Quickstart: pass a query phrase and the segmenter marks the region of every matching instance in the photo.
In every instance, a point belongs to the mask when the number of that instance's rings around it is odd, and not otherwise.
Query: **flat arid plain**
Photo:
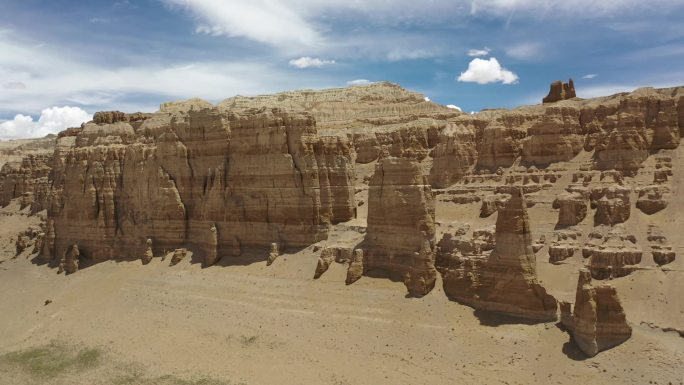
[[[681,231],[684,189],[684,88],[647,89],[590,99],[576,98],[573,81],[553,83],[542,104],[468,114],[430,101],[423,95],[386,82],[352,87],[228,99],[216,104],[197,99],[164,103],[156,113],[99,112],[87,123],[41,139],[0,142],[0,384],[9,384],[667,384],[684,384],[684,238]]]

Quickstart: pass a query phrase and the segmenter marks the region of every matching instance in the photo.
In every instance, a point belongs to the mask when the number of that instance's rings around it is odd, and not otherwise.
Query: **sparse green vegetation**
[[[49,384],[95,384],[128,385],[228,385],[232,382],[205,377],[182,378],[175,375],[149,376],[143,366],[134,363],[114,362],[110,359],[105,359],[106,352],[98,348],[87,348],[77,347],[61,342],[51,342],[50,344],[7,353],[0,356],[0,372],[13,378],[21,378],[22,383]],[[243,338],[243,344],[251,344],[257,339],[255,337]],[[4,383],[0,378],[0,385]]]
[[[257,341],[258,337],[257,335],[249,336],[243,336],[245,335],[241,336],[241,342],[243,347],[247,347],[252,345]]]
[[[62,375],[67,373],[88,370],[95,368],[98,364],[102,353],[99,349],[94,348],[82,349],[77,349],[58,342],[53,342],[45,346],[29,348],[24,350],[8,353],[0,357],[0,366],[7,366],[14,367],[32,376],[41,377],[53,377]]]

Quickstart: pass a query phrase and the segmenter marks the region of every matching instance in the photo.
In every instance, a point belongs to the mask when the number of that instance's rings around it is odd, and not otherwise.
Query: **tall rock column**
[[[631,327],[627,324],[626,317],[615,288],[609,284],[592,285],[591,273],[586,269],[581,269],[579,277],[575,305],[572,313],[570,304],[566,302],[561,303],[562,322],[569,330],[575,342],[582,351],[589,356],[595,356],[599,352],[617,346],[631,337],[632,331]]]
[[[422,174],[419,163],[406,158],[383,158],[377,165],[369,186],[368,228],[366,238],[367,251],[364,255],[364,272],[381,269],[401,276],[410,294],[417,296],[425,295],[434,287],[436,276],[434,248],[435,242],[435,204],[431,189],[426,177]]]
[[[511,187],[506,192],[512,196],[505,205],[499,209],[495,235],[496,243],[494,249],[489,256],[464,256],[457,249],[449,255],[443,255],[440,259],[445,261],[444,272],[444,291],[450,298],[481,310],[496,312],[518,317],[544,321],[551,321],[557,319],[557,301],[537,282],[536,267],[536,258],[532,248],[532,237],[522,189],[518,187]]]

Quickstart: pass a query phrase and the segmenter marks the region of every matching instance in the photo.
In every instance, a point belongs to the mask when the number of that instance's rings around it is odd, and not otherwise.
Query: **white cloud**
[[[83,123],[91,120],[92,116],[85,111],[77,107],[68,107],[70,106],[59,107],[55,106],[43,110],[38,120],[34,121],[32,117],[20,114],[16,115],[13,120],[7,121],[0,123],[0,139],[32,138],[37,137],[42,137],[48,134],[55,134],[69,127],[78,127]]]
[[[290,65],[301,69],[312,68],[319,68],[328,65],[335,64],[335,60],[326,60],[305,56],[306,57],[301,57],[297,59],[290,60],[289,63]]]
[[[584,79],[593,79],[599,76],[597,75],[599,74],[588,74],[581,77]]]
[[[156,64],[153,59],[148,63],[126,65],[110,68],[92,60],[88,55],[72,56],[62,54],[68,49],[62,46],[50,44],[42,45],[8,31],[0,33],[0,116],[12,116],[18,113],[37,115],[45,106],[66,105],[77,105],[90,111],[113,109],[128,111],[156,111],[160,102],[195,97],[216,101],[238,94],[251,95],[276,92],[296,88],[320,88],[333,86],[340,83],[339,79],[328,74],[313,72],[304,78],[293,76],[294,69],[284,69],[280,66],[252,60],[189,62],[175,62]],[[134,99],[128,95],[138,95]]]
[[[455,105],[451,104],[450,104],[446,106],[447,108],[457,110],[461,112],[462,112],[462,109],[459,107]]]
[[[354,79],[356,80],[347,81],[346,84],[348,86],[352,86],[367,85],[372,83],[372,82],[366,79]]]
[[[518,82],[518,76],[514,73],[502,67],[497,59],[493,57],[487,60],[476,58],[471,61],[466,71],[461,73],[457,80],[461,82],[472,82],[480,84],[487,84],[500,82],[504,84],[514,84]]]
[[[426,96],[425,98],[424,96],[424,101],[426,102],[430,102],[431,101],[430,98]]]
[[[189,11],[201,21],[198,32],[233,37],[240,37],[280,47],[297,46],[316,46],[320,38],[319,34],[313,26],[305,20],[304,15],[291,5],[296,2],[290,1],[255,0],[245,1],[197,0],[162,0],[168,5],[181,7]]]
[[[490,48],[486,47],[482,48],[484,49],[472,49],[468,50],[467,55],[471,57],[475,57],[486,56],[491,52]]]
[[[544,50],[542,44],[534,42],[532,43],[525,43],[514,45],[505,49],[506,54],[511,57],[516,59],[523,60],[528,60],[538,58],[542,55]]]

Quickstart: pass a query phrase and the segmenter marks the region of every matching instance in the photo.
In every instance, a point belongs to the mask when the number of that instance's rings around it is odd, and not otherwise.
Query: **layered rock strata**
[[[434,248],[435,244],[435,204],[431,189],[418,163],[407,158],[383,158],[377,164],[369,185],[368,226],[363,257],[364,273],[379,269],[398,275],[403,281],[411,295],[426,295],[434,286],[436,277]]]
[[[589,269],[593,278],[598,279],[605,279],[623,277],[638,269],[637,265],[641,262],[643,251],[637,244],[636,238],[622,227],[618,226],[612,228],[605,226],[599,226],[590,233],[586,242],[582,250],[583,258],[589,258]]]
[[[536,260],[532,247],[532,239],[524,196],[521,188],[508,188],[511,197],[503,208],[499,210],[496,226],[496,243],[490,255],[467,256],[458,251],[446,249],[439,252],[449,254],[440,258],[446,265],[439,266],[443,276],[445,292],[450,298],[478,309],[542,321],[551,321],[556,319],[557,301],[537,282],[536,271]]]
[[[81,257],[97,261],[119,258],[137,258],[148,253],[148,239],[152,241],[153,254],[161,255],[167,251],[187,247],[195,248],[205,259],[206,266],[215,263],[222,255],[236,255],[236,249],[247,247],[266,248],[273,242],[281,248],[306,246],[327,236],[327,229],[331,224],[354,218],[356,209],[353,184],[353,151],[344,137],[318,137],[314,119],[307,113],[286,112],[276,109],[224,110],[198,100],[164,104],[159,112],[143,120],[137,128],[116,116],[101,118],[112,123],[91,123],[64,133],[58,140],[50,195],[49,216],[53,239],[47,238],[46,259],[61,258],[72,244],[78,244]]]
[[[619,345],[631,337],[632,329],[627,322],[625,313],[615,288],[607,284],[593,285],[590,272],[584,268],[580,272],[574,307],[569,303],[561,302],[561,320],[563,324],[569,331],[578,347],[587,355],[592,357],[600,352]]]

